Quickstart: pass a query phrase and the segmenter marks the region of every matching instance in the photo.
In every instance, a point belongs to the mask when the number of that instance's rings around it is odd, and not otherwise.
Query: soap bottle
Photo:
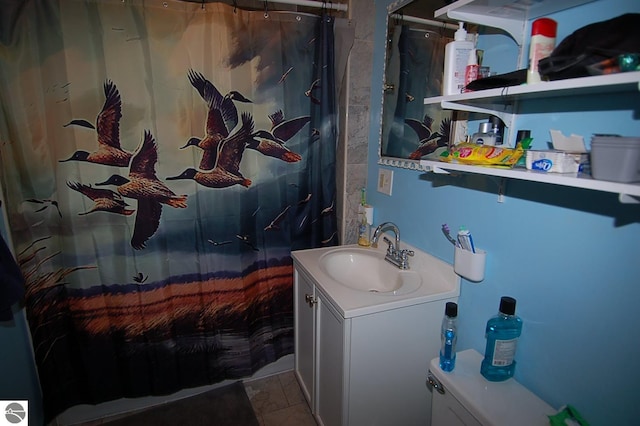
[[[441,331],[441,348],[439,356],[440,362],[439,361],[440,368],[444,371],[453,371],[455,366],[456,354],[457,330],[457,315],[458,307],[456,303],[452,302],[447,302],[445,306],[445,314],[442,322]]]
[[[364,210],[361,215],[361,220],[358,227],[358,245],[366,247],[370,246],[370,225],[367,220]]]
[[[513,297],[503,296],[500,302],[499,313],[488,321],[486,327],[486,346],[484,358],[481,364],[481,374],[488,380],[494,382],[504,381],[513,377],[516,364],[515,357],[517,342],[522,330],[522,321],[519,317],[515,315],[516,301]]]
[[[474,43],[466,40],[467,32],[463,26],[463,22],[459,22],[459,28],[454,35],[454,41],[449,42],[445,47],[444,73],[443,78],[443,95],[447,95],[460,94],[464,86],[465,74],[465,70],[468,60],[470,51],[474,48]]]

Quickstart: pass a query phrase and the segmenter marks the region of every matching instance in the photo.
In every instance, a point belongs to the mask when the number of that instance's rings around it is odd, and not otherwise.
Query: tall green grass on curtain
[[[242,11],[222,4],[169,1],[64,1],[2,1],[0,84],[1,174],[12,236],[21,269],[27,281],[26,304],[47,419],[76,404],[93,404],[124,397],[168,394],[182,389],[245,376],[293,351],[291,250],[337,244],[335,205],[336,110],[332,47],[334,18],[292,13]]]

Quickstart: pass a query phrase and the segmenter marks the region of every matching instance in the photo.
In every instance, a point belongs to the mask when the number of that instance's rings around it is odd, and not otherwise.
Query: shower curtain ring
[[[237,12],[237,0],[233,0],[233,13],[236,14]]]
[[[264,18],[268,18],[269,16],[268,5],[268,1],[266,0],[264,0],[264,10],[265,10],[264,14]]]

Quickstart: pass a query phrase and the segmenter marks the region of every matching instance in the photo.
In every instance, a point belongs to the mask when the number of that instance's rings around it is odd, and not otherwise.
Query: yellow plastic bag
[[[443,151],[438,160],[445,162],[471,165],[492,166],[513,167],[524,154],[524,150],[520,144],[515,148],[505,148],[467,143],[462,143],[447,151]]]

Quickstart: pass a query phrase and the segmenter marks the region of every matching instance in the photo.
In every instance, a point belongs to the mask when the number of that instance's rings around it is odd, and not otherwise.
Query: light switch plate
[[[391,195],[392,193],[393,174],[393,170],[381,168],[379,170],[377,189],[379,193],[380,192],[387,195]]]

